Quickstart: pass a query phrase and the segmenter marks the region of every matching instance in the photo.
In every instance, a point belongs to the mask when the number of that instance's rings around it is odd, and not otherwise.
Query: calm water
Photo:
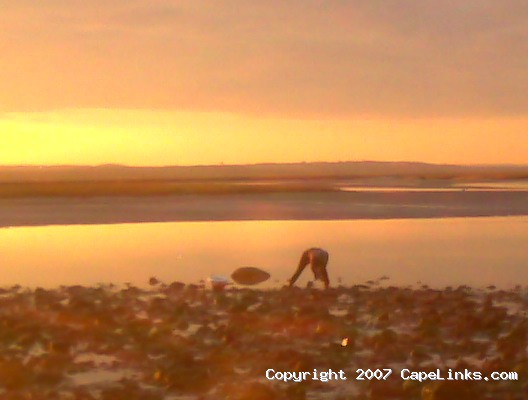
[[[367,192],[449,192],[472,191],[489,192],[487,191],[510,192],[528,192],[528,181],[524,180],[521,181],[480,182],[468,183],[464,183],[456,184],[450,187],[433,187],[429,188],[425,187],[413,187],[391,186],[341,186],[340,191]]]
[[[329,270],[334,284],[341,277],[344,284],[362,283],[386,275],[390,277],[388,284],[405,285],[421,282],[436,287],[465,284],[482,287],[491,284],[504,287],[528,284],[528,217],[410,220],[300,221],[174,223],[70,226],[0,229],[0,252],[1,256],[0,287],[16,284],[47,287],[65,284],[93,284],[103,282],[145,284],[152,275],[166,282],[174,281],[195,282],[212,274],[228,275],[239,266],[258,266],[273,274],[267,285],[279,285],[292,275],[302,250],[312,246],[326,247],[330,254]],[[299,283],[303,286],[310,276],[307,270]]]

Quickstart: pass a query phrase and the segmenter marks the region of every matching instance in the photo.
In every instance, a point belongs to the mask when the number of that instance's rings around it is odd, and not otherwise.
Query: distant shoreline
[[[519,216],[528,215],[528,192],[467,191],[439,192],[323,192],[230,193],[219,195],[183,195],[116,197],[44,197],[6,198],[0,199],[0,228],[27,226],[103,224],[165,222],[271,220],[339,220],[362,219],[398,219],[501,216]]]
[[[425,180],[442,180],[446,181],[528,179],[528,165],[466,165],[432,164],[417,162],[348,161],[344,162],[271,163],[236,165],[199,165],[193,166],[133,167],[122,165],[77,166],[73,165],[41,166],[0,166],[0,183],[59,182],[141,181],[202,181],[206,180],[227,181],[235,179],[249,180],[320,179],[342,179],[387,178],[415,179],[421,182]]]

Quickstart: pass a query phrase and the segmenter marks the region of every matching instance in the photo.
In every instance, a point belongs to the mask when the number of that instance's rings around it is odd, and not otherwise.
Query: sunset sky
[[[114,163],[148,165],[360,160],[401,160],[443,163],[528,163],[528,3],[524,0],[469,0],[459,1],[413,0],[392,1],[380,0],[281,0],[179,1],[161,0],[0,0],[0,164],[91,164]]]

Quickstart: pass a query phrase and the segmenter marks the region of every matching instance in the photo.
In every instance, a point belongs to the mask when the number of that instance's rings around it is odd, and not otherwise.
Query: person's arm
[[[302,256],[299,263],[298,267],[296,271],[290,280],[289,287],[293,286],[296,281],[303,271],[309,262],[309,258],[307,253],[305,251]]]

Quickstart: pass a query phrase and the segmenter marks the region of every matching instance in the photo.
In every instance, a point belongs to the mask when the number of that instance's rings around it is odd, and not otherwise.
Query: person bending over
[[[322,280],[327,290],[329,286],[329,280],[327,270],[327,265],[329,257],[328,252],[322,249],[318,248],[311,248],[303,252],[297,270],[289,281],[289,287],[293,286],[296,281],[303,271],[308,264],[310,264],[314,275],[315,280]]]

